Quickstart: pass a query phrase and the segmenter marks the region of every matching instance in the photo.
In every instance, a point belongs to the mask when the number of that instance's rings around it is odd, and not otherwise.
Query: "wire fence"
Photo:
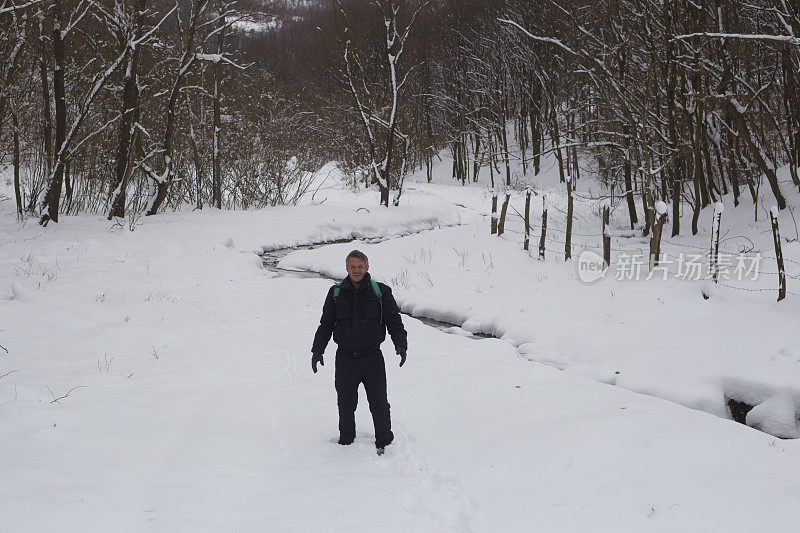
[[[651,236],[630,234],[621,234],[610,231],[606,234],[614,240],[639,239],[638,243],[631,243],[629,247],[610,246],[610,251],[625,255],[625,259],[649,260]],[[567,230],[553,225],[546,226],[544,253],[563,257],[566,256]],[[592,251],[602,256],[605,252],[602,241],[604,232],[590,233],[572,231],[570,236],[592,239],[600,239],[599,243],[570,240],[571,250]],[[713,253],[710,246],[700,246],[696,244],[679,242],[661,237],[661,243],[680,249],[703,251],[695,256],[707,258],[710,265]],[[529,223],[529,253],[536,256],[541,250],[542,224]],[[717,280],[717,285],[734,290],[749,292],[773,292],[780,290],[776,287],[741,287]],[[755,250],[755,245],[750,241],[750,249],[735,251],[725,249],[717,251],[717,257],[727,256],[743,257]],[[761,270],[756,268],[753,282],[760,276],[778,277],[782,274],[777,271]],[[761,261],[777,261],[775,256],[755,251],[755,256]],[[789,272],[785,268],[783,274],[786,278],[800,280],[800,272]],[[506,227],[503,232],[524,235],[527,231]],[[800,266],[800,261],[784,257],[782,261]],[[722,242],[738,239],[749,239],[743,236],[722,238]],[[512,207],[513,211],[524,221],[524,216]],[[568,216],[563,210],[555,208],[554,211]],[[787,290],[786,294],[794,295],[794,292]],[[553,245],[562,245],[559,249]],[[557,236],[550,235],[555,232]],[[646,242],[640,241],[647,238]]]

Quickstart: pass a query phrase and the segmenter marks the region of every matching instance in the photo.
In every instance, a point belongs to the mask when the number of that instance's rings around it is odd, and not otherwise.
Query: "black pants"
[[[360,383],[364,384],[374,425],[376,447],[384,447],[393,441],[393,434],[391,430],[390,407],[387,398],[387,385],[384,359],[379,350],[375,355],[357,356],[342,354],[336,354],[335,383],[339,415],[339,424],[340,438],[344,440],[351,440],[355,438],[355,415],[358,399],[358,387]]]

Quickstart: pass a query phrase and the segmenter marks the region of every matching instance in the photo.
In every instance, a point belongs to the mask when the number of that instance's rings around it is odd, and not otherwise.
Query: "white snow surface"
[[[67,216],[43,229],[31,218],[23,225],[14,222],[13,201],[0,202],[0,469],[0,509],[4,531],[421,531],[795,531],[800,515],[800,445],[725,419],[725,395],[756,405],[747,421],[765,431],[790,431],[800,359],[796,296],[775,304],[772,293],[717,288],[709,300],[701,299],[699,282],[668,280],[579,282],[573,267],[552,254],[542,263],[522,252],[518,222],[509,221],[503,239],[488,237],[490,194],[484,188],[408,182],[402,208],[379,208],[376,193],[328,189],[323,197],[303,206],[242,212],[178,212],[143,218],[133,232],[112,225],[100,216]],[[370,255],[370,273],[391,285],[404,310],[456,324],[449,335],[404,316],[409,336],[409,360],[401,370],[389,340],[384,346],[396,440],[382,457],[375,456],[370,415],[361,390],[356,444],[338,446],[333,342],[318,375],[310,370],[310,346],[330,280],[279,277],[261,267],[260,251],[341,239],[388,239],[378,243],[355,241],[290,254],[281,264],[343,277],[344,255],[355,246]],[[593,207],[576,201],[576,232],[594,229]],[[554,184],[548,200],[557,209],[565,204],[563,188]],[[647,247],[640,239],[615,237],[615,246]],[[480,330],[503,338],[476,340],[463,336]],[[550,210],[549,228],[557,229],[556,209]],[[796,244],[785,247],[785,256],[795,257]]]
[[[539,261],[535,243],[529,256],[522,249],[521,217],[510,218],[503,239],[488,235],[489,198],[485,190],[416,184],[427,195],[439,194],[465,207],[465,224],[430,234],[363,246],[367,255],[384,265],[375,277],[392,285],[404,312],[453,323],[467,331],[495,335],[518,347],[521,354],[542,363],[592,376],[596,380],[662,398],[722,417],[729,417],[729,399],[756,405],[787,389],[795,403],[795,411],[780,410],[784,418],[775,436],[793,436],[800,407],[800,330],[796,324],[800,303],[796,297],[776,303],[777,274],[767,212],[754,221],[752,209],[743,205],[728,214],[720,258],[730,276],[738,260],[730,253],[743,244],[762,255],[757,279],[722,279],[720,286],[707,279],[679,279],[679,257],[693,255],[706,264],[712,221],[720,202],[703,210],[707,226],[696,237],[661,238],[667,280],[659,272],[646,280],[649,239],[624,229],[626,212],[612,215],[612,267],[619,266],[623,255],[644,257],[640,280],[617,279],[613,267],[599,283],[581,284],[576,265],[563,262],[563,231],[566,197],[552,167],[533,179],[534,186],[553,206],[548,223],[547,261]],[[594,184],[578,179],[573,257],[585,249],[599,253],[600,213],[598,201],[587,199]],[[335,275],[347,244],[288,255],[280,265]],[[791,280],[800,278],[800,240],[783,243]],[[740,383],[755,383],[764,392],[752,399]],[[512,203],[521,213],[525,198],[521,192],[513,196]],[[540,220],[541,203],[534,200],[531,221]],[[779,215],[785,226],[793,222],[788,209]],[[532,242],[537,243],[539,229],[533,228]],[[681,224],[687,234],[689,212]],[[778,175],[788,181],[788,167]],[[796,193],[789,202],[797,206],[799,198]]]

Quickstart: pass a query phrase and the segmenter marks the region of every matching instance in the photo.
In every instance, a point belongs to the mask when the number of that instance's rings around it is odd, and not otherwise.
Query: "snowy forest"
[[[488,172],[497,186],[513,184],[509,160],[520,160],[522,173],[539,173],[541,153],[554,152],[561,174],[580,176],[579,154],[596,162],[590,168],[627,206],[632,229],[639,221],[634,204],[642,203],[645,230],[653,224],[656,200],[672,205],[672,235],[696,230],[700,210],[731,190],[737,206],[742,195],[753,202],[763,181],[780,210],[787,204],[774,170],[788,162],[793,185],[800,186],[798,171],[800,124],[800,5],[792,0],[733,1],[603,1],[599,2],[459,1],[358,1],[260,3],[59,0],[20,2],[3,0],[0,39],[0,144],[4,158],[20,161],[21,175],[15,178],[18,209],[57,222],[60,213],[105,212],[111,217],[140,212],[151,214],[186,204],[234,209],[293,203],[304,170],[315,170],[332,159],[384,192],[380,200],[388,205],[389,189],[399,192],[408,169],[427,167],[429,179],[434,158],[444,149],[452,154],[454,179],[466,181]],[[678,212],[683,201],[694,210],[690,228],[680,228]]]
[[[500,531],[628,532],[796,532],[800,516],[800,0],[0,0],[0,503],[2,533],[46,531],[493,533]]]

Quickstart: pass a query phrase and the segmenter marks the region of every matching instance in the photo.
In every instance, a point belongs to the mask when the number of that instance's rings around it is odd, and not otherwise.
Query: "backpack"
[[[378,284],[374,279],[370,279],[370,284],[375,295],[379,299],[380,311],[379,322],[383,324],[382,320],[383,312],[383,306],[382,293]],[[333,298],[335,300],[339,297],[342,281],[339,281],[334,288]]]

